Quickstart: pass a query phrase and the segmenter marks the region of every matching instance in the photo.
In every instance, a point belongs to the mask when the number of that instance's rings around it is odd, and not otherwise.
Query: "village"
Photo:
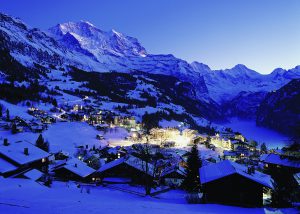
[[[33,106],[27,107],[27,112],[33,119],[26,119],[19,115],[11,116],[8,108],[1,113],[0,127],[1,131],[0,158],[0,175],[4,178],[18,178],[32,180],[41,184],[50,189],[54,182],[73,182],[80,188],[88,186],[87,192],[92,188],[110,188],[142,196],[148,195],[153,196],[176,189],[186,191],[186,199],[188,203],[212,203],[248,207],[255,207],[270,206],[276,202],[285,206],[299,202],[300,184],[300,167],[299,154],[292,147],[274,150],[268,150],[265,144],[260,145],[256,142],[247,140],[241,133],[235,132],[228,128],[211,134],[203,133],[189,128],[188,124],[181,122],[164,121],[159,127],[146,128],[145,124],[134,116],[110,110],[105,110],[85,102],[80,104],[61,104],[46,111]],[[82,140],[79,144],[69,145],[62,135],[60,143],[44,140],[45,133],[54,127],[58,127],[55,132],[63,131],[61,127],[77,126],[82,123],[82,128],[89,128],[93,134],[93,140]],[[187,181],[191,181],[191,162],[193,150],[198,153],[199,164],[196,168],[196,189],[191,188]],[[293,192],[293,196],[283,203],[277,190],[282,183],[287,183]],[[80,140],[80,128],[75,131],[70,131],[69,135],[74,135],[74,141]],[[26,135],[31,137],[23,140]],[[56,147],[51,146],[56,143]]]

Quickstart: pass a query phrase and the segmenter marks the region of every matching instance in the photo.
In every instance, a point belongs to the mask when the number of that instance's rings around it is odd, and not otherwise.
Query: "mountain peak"
[[[238,64],[236,65],[231,69],[247,70],[250,70],[248,67],[243,64]]]
[[[194,70],[202,74],[202,75],[211,71],[210,67],[207,65],[206,64],[195,61],[190,64]]]
[[[81,48],[89,53],[92,53],[98,60],[102,61],[103,55],[107,54],[111,56],[118,56],[116,57],[125,56],[141,56],[143,57],[147,55],[145,48],[141,46],[137,39],[125,35],[113,29],[107,32],[101,30],[91,23],[87,21],[81,21],[77,22],[68,22],[56,25],[48,30],[57,37],[64,45],[68,44],[67,47],[70,48],[69,44],[74,44],[67,42],[65,44],[66,39],[64,39],[67,33],[72,35],[79,43]]]
[[[88,25],[92,27],[95,27],[91,22],[83,20],[80,20],[80,23]]]

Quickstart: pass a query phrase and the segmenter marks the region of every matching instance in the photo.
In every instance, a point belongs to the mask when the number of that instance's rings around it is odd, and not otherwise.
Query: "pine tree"
[[[261,145],[261,153],[267,153],[268,150],[266,145],[267,144],[263,143]]]
[[[186,178],[183,183],[183,186],[185,190],[191,193],[192,192],[199,192],[200,188],[199,167],[200,168],[202,164],[202,163],[199,157],[199,154],[198,149],[196,144],[194,144],[188,157],[187,162],[188,167],[187,168],[187,174]]]
[[[10,121],[10,113],[8,108],[6,111],[6,120],[9,121]]]
[[[40,134],[36,142],[36,146],[41,149],[47,152],[49,152],[49,143],[46,141],[44,139],[42,135],[43,134]]]

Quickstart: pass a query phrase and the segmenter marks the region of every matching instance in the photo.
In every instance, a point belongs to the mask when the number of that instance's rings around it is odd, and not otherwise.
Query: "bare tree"
[[[154,181],[158,172],[157,171],[157,165],[159,158],[160,160],[159,152],[159,148],[154,148],[153,145],[152,145],[147,142],[148,143],[140,144],[136,144],[134,147],[137,153],[137,156],[140,158],[141,162],[141,166],[144,173],[144,182],[143,184],[145,189],[145,193],[146,195],[150,195],[151,191],[151,189],[154,185]]]

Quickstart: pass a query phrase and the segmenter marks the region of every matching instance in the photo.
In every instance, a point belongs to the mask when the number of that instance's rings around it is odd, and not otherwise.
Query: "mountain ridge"
[[[11,42],[13,37],[14,42],[11,48],[13,56],[24,64],[29,64],[35,61],[42,64],[56,64],[61,65],[65,64],[75,66],[85,70],[104,72],[109,71],[128,72],[139,70],[152,73],[169,75],[178,77],[183,80],[191,82],[195,87],[200,86],[196,92],[198,99],[212,99],[220,104],[233,98],[243,91],[248,92],[257,92],[262,91],[267,92],[278,89],[291,80],[300,77],[300,66],[288,70],[280,69],[276,69],[268,75],[264,75],[246,67],[245,65],[239,64],[230,69],[218,70],[211,70],[208,65],[196,62],[189,63],[170,54],[166,55],[154,55],[147,52],[137,39],[125,35],[114,30],[105,32],[95,26],[88,21],[70,22],[59,24],[53,27],[46,33],[35,28],[31,29],[23,22],[5,14],[1,14],[1,30]],[[18,49],[18,53],[13,52]]]

